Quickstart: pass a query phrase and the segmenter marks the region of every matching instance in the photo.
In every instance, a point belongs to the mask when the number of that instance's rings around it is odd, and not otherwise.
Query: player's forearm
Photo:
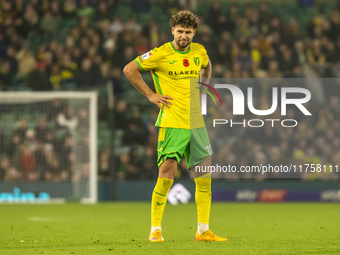
[[[200,77],[201,81],[202,82],[208,84],[211,77],[212,71],[212,65],[209,59],[208,65],[203,69],[201,69]]]
[[[153,94],[155,94],[150,88],[144,81],[138,68],[138,65],[133,61],[126,65],[123,71],[126,76],[132,84],[138,91],[149,99]]]

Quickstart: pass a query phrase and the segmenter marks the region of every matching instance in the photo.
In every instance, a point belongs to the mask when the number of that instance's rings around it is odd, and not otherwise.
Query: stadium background
[[[340,3],[336,1],[268,1],[264,2],[224,1],[217,2],[193,0],[164,1],[140,0],[123,1],[71,0],[20,0],[14,1],[0,0],[0,88],[4,91],[97,91],[99,96],[98,115],[98,152],[99,200],[108,200],[114,197],[119,200],[148,200],[158,172],[156,161],[157,130],[154,125],[158,110],[137,92],[122,73],[123,67],[137,56],[172,39],[168,22],[170,15],[181,9],[193,10],[201,19],[201,25],[194,39],[206,47],[213,65],[213,78],[255,78],[259,77],[278,78],[326,77],[337,78],[340,74]],[[45,120],[31,120],[24,116],[11,117],[11,113],[3,111],[0,117],[0,180],[8,183],[23,180],[29,182],[50,181],[54,183],[68,181],[73,174],[65,174],[62,168],[66,168],[68,155],[67,136],[54,143],[60,152],[50,163],[46,155],[40,155],[53,175],[37,170],[41,166],[31,163],[36,161],[37,154],[34,150],[25,162],[17,159],[14,148],[18,148],[20,155],[27,153],[22,148],[27,139],[36,139],[43,143],[49,143],[42,137],[46,131],[39,129],[38,123]],[[277,155],[285,155],[287,160],[298,158],[303,162],[325,162],[339,165],[340,155],[339,119],[340,115],[339,89],[323,87],[325,98],[315,119],[314,126],[299,130],[291,139],[303,139],[302,147],[286,152],[280,147],[275,148]],[[291,200],[330,201],[339,200],[337,181],[300,180],[282,181],[258,181],[255,175],[244,181],[234,180],[217,180],[214,189],[221,190],[223,199],[250,201],[258,200],[262,193],[277,189],[279,193],[270,193],[267,197],[273,201],[282,200],[290,192],[296,193]],[[193,193],[193,187],[186,170],[186,165],[181,163],[177,178],[182,183]],[[114,87],[115,107],[113,112],[108,110],[107,82],[112,80]],[[57,115],[66,112],[68,107],[55,102],[55,116],[46,116],[46,120],[57,123]],[[307,147],[316,147],[313,134],[324,138],[322,146],[307,156]],[[266,133],[262,139],[269,141],[282,140],[279,133]],[[4,129],[4,123],[9,120],[17,121],[12,130]],[[257,156],[249,153],[245,159],[249,165]],[[143,78],[152,86],[152,80],[150,74],[143,74]],[[255,133],[250,139],[254,144],[261,143]],[[265,151],[261,151],[271,163],[273,155]],[[229,190],[223,190],[227,181]],[[51,129],[52,135],[58,129]]]

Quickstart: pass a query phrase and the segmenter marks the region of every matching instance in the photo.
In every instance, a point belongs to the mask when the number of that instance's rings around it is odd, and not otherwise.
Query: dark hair
[[[195,29],[197,29],[199,25],[199,21],[198,17],[191,12],[186,10],[184,11],[180,11],[175,14],[171,16],[170,21],[170,26],[173,27],[180,25],[180,26],[188,28],[191,27]]]

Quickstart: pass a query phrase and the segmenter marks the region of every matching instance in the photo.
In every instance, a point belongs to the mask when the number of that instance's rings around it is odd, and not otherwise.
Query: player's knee
[[[175,177],[177,170],[177,162],[176,158],[169,158],[165,160],[164,160],[162,164],[160,165],[159,172],[159,177],[163,178],[167,178],[172,179]]]

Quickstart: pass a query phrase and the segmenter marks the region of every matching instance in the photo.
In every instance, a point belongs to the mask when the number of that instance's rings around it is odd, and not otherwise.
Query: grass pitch
[[[62,205],[0,205],[0,212],[1,221],[0,228],[0,254],[12,255],[47,254],[148,254],[233,254],[269,255],[290,254],[340,254],[340,204],[302,203],[265,204],[257,203],[213,203],[212,207],[210,227],[212,231],[221,236],[227,237],[230,241],[221,243],[203,242],[196,242],[194,238],[196,229],[196,209],[195,204],[173,206],[169,204],[166,207],[163,220],[163,231],[164,243],[148,243],[148,239],[150,220],[150,203],[103,203],[96,205],[68,204]]]

